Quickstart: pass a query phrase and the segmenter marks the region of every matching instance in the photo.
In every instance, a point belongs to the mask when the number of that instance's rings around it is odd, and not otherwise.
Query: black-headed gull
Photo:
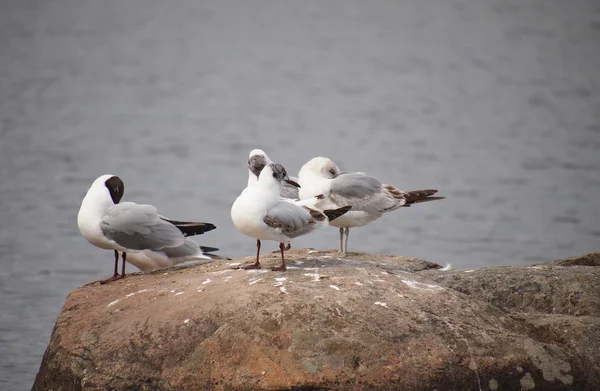
[[[195,241],[185,237],[203,233],[215,229],[215,225],[208,223],[170,220],[158,214],[155,206],[128,202],[120,202],[124,192],[124,183],[119,177],[112,175],[102,175],[93,182],[82,202],[78,215],[77,221],[80,232],[89,242],[100,248],[114,250],[115,263],[113,276],[100,282],[104,283],[125,277],[125,261],[129,262],[144,271],[170,266],[190,260],[208,260],[221,257],[207,253],[219,250],[215,248],[199,246]],[[119,252],[121,252],[123,261],[121,275],[118,274],[118,266]]]
[[[282,201],[290,202],[300,206],[306,206],[314,208],[317,202],[322,196],[321,194],[304,200],[300,200],[298,191],[297,182],[298,179],[294,177],[286,177],[281,183],[279,195]],[[255,149],[250,152],[248,162],[248,168],[249,172],[247,185],[248,187],[253,186],[257,183],[260,173],[265,166],[273,162],[262,149]],[[291,249],[291,244],[287,243],[284,250],[286,251]],[[289,181],[293,183],[291,185]]]
[[[281,266],[273,269],[282,271],[286,270],[284,255],[285,244],[289,244],[292,239],[309,233],[318,228],[327,226],[329,221],[339,217],[351,209],[351,205],[331,210],[324,210],[323,212],[282,200],[279,193],[282,181],[286,181],[291,184],[298,186],[292,181],[287,178],[287,172],[280,164],[270,163],[265,166],[260,173],[257,183],[247,187],[235,201],[231,209],[232,220],[237,229],[246,235],[255,238],[257,242],[256,263],[245,268],[261,268],[259,260],[261,240],[269,240],[280,242],[280,247],[282,262]]]
[[[384,213],[392,211],[402,207],[408,207],[413,204],[442,199],[446,197],[431,197],[438,191],[434,189],[407,191],[400,190],[389,184],[382,184],[377,178],[357,172],[341,172],[337,165],[330,159],[323,157],[316,157],[303,165],[299,173],[299,194],[301,199],[313,197],[319,193],[325,196],[314,205],[320,209],[326,209],[337,208],[350,205],[352,210],[329,224],[339,228],[340,235],[339,252],[346,256],[349,232],[349,228],[363,226],[381,217]],[[345,242],[343,248],[342,245],[345,236]]]
[[[254,149],[249,153],[248,165],[249,173],[247,186],[253,186],[258,180],[260,173],[265,166],[273,162],[262,149]],[[280,197],[287,200],[298,200],[299,198],[298,187],[290,184],[284,180],[282,183],[280,190]],[[292,181],[297,182],[298,178],[293,177],[289,177]]]

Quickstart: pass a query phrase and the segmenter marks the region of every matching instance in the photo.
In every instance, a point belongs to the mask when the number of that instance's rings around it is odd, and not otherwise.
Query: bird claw
[[[272,267],[271,270],[274,271],[286,271],[287,269],[285,265],[281,265],[283,266],[276,267]]]
[[[113,275],[113,276],[103,280],[100,280],[100,284],[105,284],[121,279],[125,277],[124,275],[117,274]]]
[[[246,270],[257,269],[261,269],[261,265],[259,264],[253,264],[245,266],[242,268]]]

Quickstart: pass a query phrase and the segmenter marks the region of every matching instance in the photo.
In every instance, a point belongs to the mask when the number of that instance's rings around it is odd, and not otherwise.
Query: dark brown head
[[[294,181],[290,180],[290,179],[285,169],[281,164],[277,163],[271,163],[270,166],[272,170],[272,176],[279,182],[285,181],[287,183],[295,187],[300,187],[300,185]]]
[[[260,174],[260,173],[266,165],[267,163],[265,156],[258,154],[251,156],[248,161],[248,167],[251,172],[258,178]]]
[[[117,176],[112,176],[105,181],[105,185],[109,191],[111,197],[114,204],[118,204],[123,196],[124,194],[124,184],[122,180]]]

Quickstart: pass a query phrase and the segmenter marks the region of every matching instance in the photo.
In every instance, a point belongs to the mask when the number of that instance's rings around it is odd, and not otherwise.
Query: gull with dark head
[[[257,251],[255,263],[245,268],[261,268],[259,260],[261,240],[272,240],[280,243],[281,259],[281,266],[272,269],[282,271],[286,270],[284,254],[285,246],[290,243],[291,239],[307,234],[319,228],[327,226],[330,221],[338,218],[351,209],[351,206],[324,210],[323,212],[282,200],[280,194],[281,183],[285,181],[291,185],[298,187],[298,184],[288,178],[287,172],[283,166],[277,163],[269,163],[261,170],[256,183],[247,187],[235,201],[231,209],[231,215],[233,223],[240,232],[257,240]]]
[[[249,172],[248,183],[248,187],[257,183],[260,173],[264,167],[272,162],[264,151],[260,149],[253,149],[249,155],[248,166]],[[284,180],[282,183],[280,190],[280,197],[287,200],[298,200],[299,198],[298,188]],[[290,179],[296,183],[298,179],[293,177],[285,178],[286,179]]]
[[[320,209],[337,208],[347,206],[352,206],[352,210],[329,224],[339,228],[340,237],[339,252],[346,256],[350,228],[363,226],[379,218],[385,213],[395,210],[401,207],[408,207],[414,204],[442,199],[446,197],[432,197],[438,191],[434,189],[407,191],[402,191],[391,185],[381,183],[377,178],[357,172],[341,172],[337,165],[330,159],[323,157],[316,157],[303,165],[299,173],[299,182],[301,186],[299,193],[301,199],[313,197],[318,194],[326,196],[314,205]]]
[[[124,182],[116,175],[103,175],[95,180],[82,201],[77,220],[80,232],[89,242],[100,248],[114,251],[114,276],[100,282],[104,283],[125,277],[125,265],[126,261],[145,271],[171,266],[190,260],[209,260],[221,257],[210,253],[219,250],[216,248],[200,246],[187,236],[200,234],[217,228],[210,223],[171,220],[158,214],[155,206],[121,201],[124,193]],[[118,274],[119,251],[122,255],[122,274]]]
[[[279,193],[281,201],[293,203],[300,206],[307,206],[313,208],[322,195],[309,198],[305,200],[300,200],[297,186],[297,178],[287,176],[287,173],[286,176],[281,182]],[[248,167],[249,173],[247,186],[249,187],[253,186],[258,182],[258,178],[263,168],[267,165],[273,163],[264,151],[260,149],[255,149],[250,152],[248,162]],[[291,245],[289,242],[284,249],[284,251],[291,250]]]

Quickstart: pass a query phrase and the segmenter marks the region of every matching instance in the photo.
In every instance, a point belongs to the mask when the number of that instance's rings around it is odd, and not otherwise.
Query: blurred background
[[[256,242],[236,231],[229,217],[231,204],[246,185],[248,152],[260,147],[295,176],[302,164],[317,155],[330,157],[344,170],[360,170],[403,189],[438,188],[448,199],[390,213],[368,226],[351,230],[349,250],[413,256],[460,268],[496,265],[523,265],[600,250],[600,2],[547,0],[316,1],[287,1],[2,0],[0,12],[0,390],[29,390],[67,293],[84,283],[111,275],[113,254],[90,245],[78,232],[76,218],[81,199],[97,175],[111,173],[125,179],[125,199],[154,205],[169,218],[211,221],[219,228],[198,238],[200,244],[222,248],[220,254],[235,257],[254,254]],[[331,227],[295,241],[294,247],[336,248],[339,232]],[[264,251],[276,250],[276,243],[268,243]]]

